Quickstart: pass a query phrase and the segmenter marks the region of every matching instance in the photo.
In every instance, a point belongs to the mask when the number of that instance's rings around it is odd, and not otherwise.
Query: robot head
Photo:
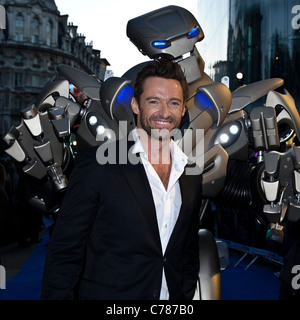
[[[190,12],[183,8],[176,6],[167,6],[130,20],[127,25],[127,35],[129,38],[142,53],[152,59],[163,57],[172,60],[180,59],[184,55],[193,52],[196,43],[203,40],[204,34],[198,22]]]

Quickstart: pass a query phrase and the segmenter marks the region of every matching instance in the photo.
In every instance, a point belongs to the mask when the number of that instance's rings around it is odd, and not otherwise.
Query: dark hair
[[[181,68],[178,64],[165,59],[160,59],[156,60],[150,62],[139,72],[135,81],[134,92],[134,96],[138,103],[140,103],[140,98],[144,90],[144,84],[146,79],[150,77],[161,77],[161,78],[177,80],[179,81],[183,91],[183,98],[185,103],[188,97],[188,84],[186,80],[185,76]]]

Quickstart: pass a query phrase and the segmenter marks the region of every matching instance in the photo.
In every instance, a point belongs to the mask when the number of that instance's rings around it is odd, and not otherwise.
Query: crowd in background
[[[2,153],[0,159],[0,247],[17,241],[18,247],[27,247],[40,241],[39,236],[40,232],[43,227],[43,217],[44,211],[32,206],[28,200],[28,193],[31,187],[18,165],[8,156]]]

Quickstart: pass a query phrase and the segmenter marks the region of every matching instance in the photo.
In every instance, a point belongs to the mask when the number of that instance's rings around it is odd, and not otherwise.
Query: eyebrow
[[[148,101],[154,99],[161,100],[161,98],[154,96],[150,96],[152,97],[147,97],[145,101]],[[182,99],[173,97],[173,98],[170,99],[170,101],[175,100],[179,102],[183,103]]]

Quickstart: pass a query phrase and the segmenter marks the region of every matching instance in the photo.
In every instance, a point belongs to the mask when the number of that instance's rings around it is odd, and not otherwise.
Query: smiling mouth
[[[159,130],[168,130],[169,132],[170,127],[172,122],[168,121],[154,121],[154,125],[153,128]]]
[[[172,122],[168,121],[155,121],[157,124],[162,125],[168,125]]]

